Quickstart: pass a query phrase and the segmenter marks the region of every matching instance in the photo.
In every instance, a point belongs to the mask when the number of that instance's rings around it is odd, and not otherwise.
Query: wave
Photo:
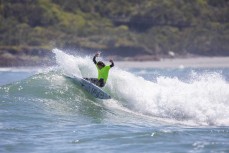
[[[101,110],[114,111],[116,115],[121,112],[124,116],[126,112],[167,122],[168,121],[175,123],[198,125],[214,125],[218,126],[223,125],[229,125],[229,87],[228,82],[224,79],[220,73],[193,74],[190,80],[187,82],[182,81],[175,77],[159,76],[153,81],[149,81],[130,72],[125,71],[119,68],[115,67],[111,69],[107,84],[103,89],[112,96],[112,100],[106,101],[98,100],[92,97],[78,86],[74,84],[62,75],[74,75],[86,77],[96,77],[97,72],[90,56],[83,57],[75,55],[76,56],[69,55],[58,49],[53,50],[56,56],[56,60],[58,67],[47,72],[37,74],[25,80],[9,85],[1,86],[0,91],[1,95],[22,95],[27,98],[40,100],[50,107],[55,107],[58,111],[69,112],[69,111],[84,113],[96,113],[95,107]]]

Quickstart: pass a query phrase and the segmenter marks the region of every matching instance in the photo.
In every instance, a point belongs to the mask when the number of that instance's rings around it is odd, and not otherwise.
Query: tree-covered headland
[[[3,56],[10,58],[13,55],[26,55],[22,58],[33,56],[44,56],[49,54],[51,49],[55,47],[69,49],[102,50],[109,54],[113,54],[123,56],[133,56],[137,54],[143,54],[159,56],[166,55],[172,50],[177,55],[184,55],[191,54],[213,56],[229,56],[229,0],[0,0],[0,56],[2,59],[0,64],[4,63]]]

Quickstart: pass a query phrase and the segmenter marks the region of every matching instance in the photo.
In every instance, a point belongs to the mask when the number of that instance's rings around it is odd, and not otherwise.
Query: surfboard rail
[[[71,79],[78,83],[81,87],[94,97],[100,99],[111,99],[110,95],[109,95],[100,88],[92,83],[82,78],[75,76],[64,76]]]

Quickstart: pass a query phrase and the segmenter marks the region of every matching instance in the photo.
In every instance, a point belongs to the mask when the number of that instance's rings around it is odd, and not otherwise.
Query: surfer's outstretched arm
[[[97,64],[96,57],[97,57],[96,54],[93,58],[94,65],[95,64]]]
[[[97,64],[96,57],[98,57],[100,54],[100,52],[98,51],[93,58],[94,65],[95,64]]]

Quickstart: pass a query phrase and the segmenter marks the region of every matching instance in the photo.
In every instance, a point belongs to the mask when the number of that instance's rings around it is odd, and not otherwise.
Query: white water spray
[[[190,122],[203,125],[229,125],[229,84],[217,73],[194,76],[188,83],[180,81],[178,78],[158,77],[156,82],[147,81],[143,78],[115,67],[111,69],[108,81],[105,90],[109,92],[113,98],[119,102],[122,105],[135,112],[156,117],[170,119],[181,122]],[[56,55],[56,59],[59,66],[63,69],[64,73],[71,75],[76,75],[86,77],[96,77],[97,73],[96,69],[92,61],[92,57],[76,57],[67,54],[57,49],[52,50]]]

